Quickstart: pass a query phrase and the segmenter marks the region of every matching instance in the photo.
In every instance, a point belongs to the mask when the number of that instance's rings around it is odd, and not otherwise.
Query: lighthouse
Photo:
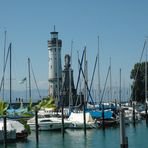
[[[61,58],[61,54],[62,40],[58,39],[58,32],[55,31],[55,27],[54,26],[54,31],[49,33],[51,34],[51,35],[51,39],[49,40],[48,41],[48,59],[49,73],[48,77],[49,85],[49,96],[51,96],[55,98],[59,99],[60,89],[61,89],[62,73],[62,69]],[[59,101],[58,99],[57,101]]]

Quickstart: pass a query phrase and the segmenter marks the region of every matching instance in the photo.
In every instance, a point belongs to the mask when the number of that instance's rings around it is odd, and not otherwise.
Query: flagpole
[[[23,84],[24,84],[25,97],[26,102],[27,104],[27,77],[25,77],[18,83]]]

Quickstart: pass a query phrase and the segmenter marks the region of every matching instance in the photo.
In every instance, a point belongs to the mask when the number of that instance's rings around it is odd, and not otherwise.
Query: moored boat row
[[[114,110],[110,109],[101,110],[97,109],[87,109],[85,110],[85,114],[86,118],[85,119],[86,129],[96,129],[104,127],[111,127],[118,126],[119,124],[119,115],[120,109],[118,108]],[[47,112],[47,110],[38,110],[38,115],[37,113],[38,121],[38,130],[41,131],[54,131],[61,130],[62,126],[62,121],[61,112],[54,112],[56,111]],[[24,125],[22,125],[16,121],[11,119],[7,119],[7,141],[14,141],[18,139],[26,139],[28,135],[28,134],[25,130]],[[81,111],[76,111],[70,112],[69,117],[65,116],[64,117],[64,129],[84,129],[84,113],[81,109]],[[131,106],[123,105],[121,105],[121,107],[124,111],[125,122],[126,124],[137,123],[141,121],[142,120],[141,115],[139,110]],[[36,130],[35,116],[28,118],[27,120],[26,118],[27,124],[31,130]],[[4,138],[4,131],[3,120],[1,120],[0,123],[0,141],[2,142]],[[135,117],[132,116],[134,115]]]

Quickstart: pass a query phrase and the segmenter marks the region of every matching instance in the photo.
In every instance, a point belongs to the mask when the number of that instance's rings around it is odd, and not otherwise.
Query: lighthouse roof
[[[54,31],[49,33],[53,34],[58,34],[58,32]]]

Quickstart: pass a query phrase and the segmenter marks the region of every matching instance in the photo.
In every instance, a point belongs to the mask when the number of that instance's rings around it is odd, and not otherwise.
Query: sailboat
[[[21,118],[27,119],[33,117],[33,113],[32,113],[28,111],[28,107],[23,107],[23,103],[21,100],[20,104],[20,108],[16,109],[12,108],[12,97],[11,93],[12,95],[11,90],[12,90],[11,81],[11,45],[9,49],[10,51],[10,97],[9,108],[7,110],[7,117],[10,119],[23,119]],[[31,90],[30,86],[31,88],[30,79],[30,66],[29,68],[30,64],[30,60],[28,57],[29,76],[29,87],[30,85],[29,90],[30,90],[29,93],[30,99],[31,97]],[[21,81],[27,81],[27,79],[25,78]]]
[[[6,137],[6,141],[7,139],[8,138],[8,140],[15,140],[22,139],[26,139],[29,133],[28,132],[24,125],[18,121],[14,120],[8,119],[7,112],[6,110],[6,121],[7,129],[6,129],[8,137],[7,136],[6,135],[7,138]],[[9,55],[10,59],[10,97],[9,106],[11,109],[12,103],[12,88],[11,79],[12,81],[11,72],[11,42],[8,49],[8,50],[6,59],[9,59],[8,58]],[[3,141],[4,139],[3,132],[4,134],[4,121],[2,120],[4,113],[3,111],[0,121],[0,141]],[[4,74],[3,72],[3,77],[1,83],[1,84],[4,83]],[[6,60],[4,66],[5,64],[5,69],[6,67],[7,60]]]

